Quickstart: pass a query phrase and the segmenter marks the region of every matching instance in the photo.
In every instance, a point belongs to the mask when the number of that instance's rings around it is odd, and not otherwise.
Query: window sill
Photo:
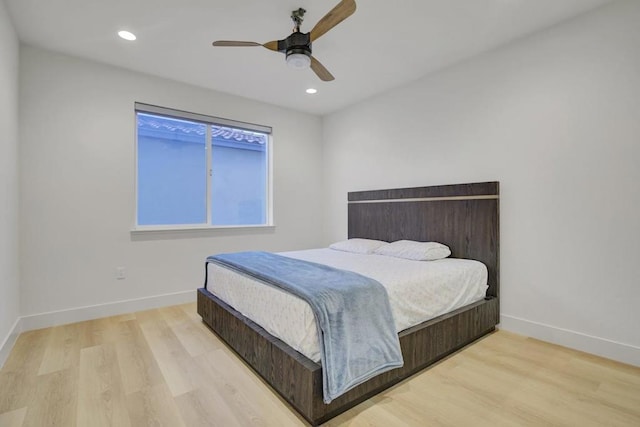
[[[131,237],[135,240],[146,240],[145,238],[155,239],[164,237],[169,238],[181,238],[223,235],[227,236],[232,235],[261,234],[273,233],[275,230],[275,225],[248,225],[246,226],[171,226],[161,227],[155,226],[134,228],[130,230]]]

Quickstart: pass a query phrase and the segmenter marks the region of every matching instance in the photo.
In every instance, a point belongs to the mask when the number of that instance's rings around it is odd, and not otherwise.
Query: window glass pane
[[[206,215],[206,125],[198,122],[171,118],[145,113],[137,112],[138,145],[137,149],[138,225],[203,224],[207,222]]]
[[[267,223],[267,194],[268,138],[267,134],[220,126],[212,125],[211,136],[212,152],[212,175],[211,196],[212,220],[213,225],[261,225]]]

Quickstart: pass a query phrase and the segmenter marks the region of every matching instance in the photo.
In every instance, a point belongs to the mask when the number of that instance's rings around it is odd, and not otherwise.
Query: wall
[[[326,243],[346,237],[346,195],[347,191],[495,180],[501,181],[501,254],[502,328],[640,365],[640,335],[638,311],[640,304],[640,222],[638,218],[640,207],[640,25],[640,2],[619,1],[575,19],[334,114],[324,118],[325,159]]]
[[[321,239],[321,228],[310,226],[322,222],[321,199],[321,118],[211,91],[22,45],[20,58],[21,202],[21,250],[22,312],[26,328],[133,310],[155,305],[168,304],[195,298],[195,289],[203,285],[205,256],[218,252],[254,249],[274,251],[315,247]],[[272,126],[274,142],[274,213],[276,228],[263,229],[144,234],[130,233],[134,218],[134,101],[236,120]],[[119,265],[126,268],[126,280],[116,280],[116,269]]]
[[[4,2],[0,0],[0,193],[0,365],[1,367],[18,334],[19,300],[18,250],[18,85],[18,40],[7,12]]]

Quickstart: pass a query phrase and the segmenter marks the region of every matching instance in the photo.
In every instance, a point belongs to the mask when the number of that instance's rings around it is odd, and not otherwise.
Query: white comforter
[[[487,268],[478,261],[451,258],[434,261],[414,261],[379,255],[366,255],[337,251],[329,248],[279,253],[284,256],[325,264],[339,269],[350,270],[377,280],[386,288],[389,297],[396,328],[398,332],[481,299],[485,296],[487,285]],[[209,264],[207,289],[222,300],[310,359],[317,362],[321,359],[314,316],[309,305],[302,300],[279,289],[264,284],[215,264]]]

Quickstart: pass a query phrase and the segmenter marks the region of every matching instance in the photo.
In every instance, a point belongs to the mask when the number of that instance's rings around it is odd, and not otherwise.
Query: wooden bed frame
[[[483,262],[488,268],[489,286],[485,299],[440,316],[400,332],[399,337],[405,366],[377,376],[349,391],[327,405],[323,403],[322,367],[294,350],[203,288],[198,290],[198,311],[204,322],[262,377],[277,392],[313,426],[326,421],[384,390],[494,330],[499,321],[499,182],[479,183],[356,192],[348,193],[348,238],[367,238],[391,241],[406,239],[421,241],[436,241],[447,244],[451,248],[452,257],[476,259]]]

